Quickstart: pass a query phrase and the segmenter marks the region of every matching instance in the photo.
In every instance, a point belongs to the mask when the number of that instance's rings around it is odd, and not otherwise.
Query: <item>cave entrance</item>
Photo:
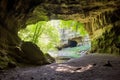
[[[41,50],[45,53],[48,53],[54,57],[62,57],[63,60],[63,56],[65,58],[75,58],[79,57],[85,53],[85,52],[89,50],[91,46],[91,42],[87,31],[85,30],[84,26],[85,25],[81,23],[76,21],[70,20],[64,21],[66,20],[51,20],[49,21],[40,21],[34,24],[26,25],[28,26],[24,29],[19,31],[18,34],[23,41],[30,41],[34,43],[39,46]]]

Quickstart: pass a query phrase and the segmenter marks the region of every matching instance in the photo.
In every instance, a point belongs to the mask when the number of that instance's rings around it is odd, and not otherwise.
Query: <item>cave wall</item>
[[[21,42],[22,42],[20,38],[18,36],[18,32],[21,28],[25,28],[27,19],[29,18],[28,14],[32,12],[35,6],[41,3],[41,0],[37,1],[38,0],[32,1],[34,0],[0,0],[0,69],[3,69],[9,67],[14,67],[18,65],[20,65],[26,63],[35,64],[37,61],[33,62],[35,63],[30,63],[30,58],[33,58],[29,56],[31,55],[30,54],[32,55],[32,53],[31,53],[27,56],[26,53],[23,52],[23,50],[21,50]],[[41,53],[41,55],[43,54],[40,50],[36,49],[36,50],[40,52],[36,52],[37,57],[35,56],[33,57],[37,60],[38,56],[41,56],[38,54],[37,53]],[[31,46],[36,46],[33,44],[31,44]],[[40,61],[39,61],[39,65],[41,65]],[[45,60],[44,62],[46,63]],[[39,58],[38,61],[39,59],[40,60]]]
[[[120,10],[120,1],[118,0],[0,0],[0,68],[2,68],[8,66],[8,62],[9,63],[13,64],[17,62],[16,59],[16,58],[20,59],[22,58],[21,55],[17,55],[21,52],[18,48],[20,48],[21,40],[18,36],[17,33],[20,29],[25,28],[27,24],[30,24],[35,23],[40,20],[42,21],[44,20],[59,19],[68,20],[70,19],[81,22],[85,24],[85,28],[88,32],[91,38],[92,42],[92,47],[91,52],[96,53],[94,52],[105,53],[120,54],[120,29],[119,31],[120,23],[120,16],[119,18]]]
[[[68,0],[64,1],[62,0],[58,0],[55,2],[54,0],[52,1],[47,1],[38,6],[39,8],[44,9],[42,13],[42,15],[44,11],[44,17],[47,16],[49,21],[49,19],[58,19],[69,20],[73,20],[81,22],[85,24],[85,28],[88,32],[91,38],[92,44],[91,52],[93,53],[97,52],[98,53],[105,53],[116,54],[120,55],[120,46],[119,48],[120,42],[120,33],[119,29],[120,25],[120,16],[119,18],[120,12],[120,1],[118,0],[73,0]]]

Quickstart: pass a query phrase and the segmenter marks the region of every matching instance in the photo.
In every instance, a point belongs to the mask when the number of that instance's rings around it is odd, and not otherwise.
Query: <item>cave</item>
[[[45,77],[45,75],[50,76],[46,72],[43,78],[43,74],[41,74],[41,77],[36,76],[37,72],[32,76],[38,77],[37,80],[91,80],[118,80],[120,79],[119,75],[118,75],[120,71],[118,67],[120,66],[120,28],[119,30],[120,24],[120,16],[119,18],[120,12],[120,1],[118,0],[0,0],[0,74],[0,79],[5,80],[34,80],[34,77],[30,76],[30,78],[21,75],[18,79],[17,74],[15,76],[11,75],[9,70],[16,69],[18,67],[33,66],[37,66],[48,65],[43,68],[47,67],[47,69],[50,69],[55,72],[59,72],[59,76],[57,77],[52,78],[52,77],[49,79]],[[35,44],[33,42],[27,41],[23,41],[19,36],[19,31],[26,28],[27,26],[28,25],[35,24],[40,21],[49,21],[52,20],[72,20],[84,24],[84,29],[87,31],[91,41],[91,47],[85,60],[85,64],[83,58],[80,59],[81,65],[77,59],[76,62],[72,61],[65,64],[56,64],[54,65],[49,63],[54,63],[54,59],[48,54],[44,54],[40,47],[39,47]],[[92,75],[89,71],[90,71],[96,67],[98,68],[101,64],[103,64],[102,68],[100,67],[100,72],[99,69],[98,69],[97,76],[91,77],[95,74],[94,70]],[[3,77],[5,72],[4,71],[4,70],[8,70],[8,77]],[[60,74],[62,73],[63,75],[69,73],[66,76],[73,74],[70,78],[68,77],[64,77]],[[84,75],[85,73],[89,74],[82,77],[76,75],[80,73],[82,74],[80,75]],[[72,41],[69,46],[73,47],[76,46],[76,42],[75,45],[71,45],[71,43],[75,43],[73,42]],[[84,67],[80,68],[76,65],[82,66]],[[59,67],[66,68],[64,69],[59,69]],[[98,65],[100,63],[98,66],[96,61],[98,61]],[[36,71],[38,68],[36,69],[32,69]],[[15,74],[14,70],[13,70],[13,74]],[[110,76],[111,77],[106,77],[106,76]],[[75,66],[73,66],[73,62]],[[53,75],[57,75],[57,73],[55,74]],[[87,60],[90,59],[91,61]],[[20,70],[23,71],[24,73],[24,70]],[[87,77],[88,75],[88,78],[84,78]],[[20,71],[19,68],[18,71]],[[108,67],[107,69],[105,68]],[[110,68],[112,67],[113,69]],[[26,72],[27,73],[30,71]],[[103,75],[102,73],[103,70]],[[114,73],[111,72],[113,71]],[[109,73],[108,75],[106,74]]]

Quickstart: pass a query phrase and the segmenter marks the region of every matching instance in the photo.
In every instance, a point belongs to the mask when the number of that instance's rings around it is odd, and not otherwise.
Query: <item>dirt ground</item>
[[[62,63],[55,63],[48,65],[33,67],[27,67],[23,68],[17,67],[13,69],[2,71],[0,73],[0,80],[120,80],[120,55],[119,57],[110,55],[106,55],[90,54],[92,55],[87,55],[82,57],[78,59],[70,60],[68,62]]]

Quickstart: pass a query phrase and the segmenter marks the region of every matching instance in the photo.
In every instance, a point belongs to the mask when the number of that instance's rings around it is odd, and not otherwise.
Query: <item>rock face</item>
[[[39,48],[38,46],[31,42],[23,42],[21,46],[21,50],[24,54],[23,57],[26,61],[27,63],[32,64],[38,64],[42,65],[47,63],[47,62],[43,53]]]
[[[55,59],[52,57],[47,53],[45,53],[45,57],[48,63],[51,63],[55,62]]]
[[[92,51],[91,49],[92,52],[107,53],[115,54],[120,55],[120,46],[117,45],[120,45],[120,29],[119,31],[120,26],[119,28],[120,24],[118,23],[114,23],[116,24],[110,25],[110,27],[106,27],[103,32],[100,36],[94,39],[93,38],[92,45]]]
[[[70,19],[74,20],[79,21],[85,24],[85,28],[88,32],[91,37],[92,43],[92,47],[91,52],[110,53],[116,54],[120,54],[120,45],[119,47],[120,41],[120,33],[119,29],[120,25],[120,16],[119,18],[120,12],[120,0],[0,0],[0,68],[4,68],[8,66],[8,63],[13,63],[17,64],[19,62],[24,62],[23,57],[20,53],[19,51],[21,40],[18,36],[17,33],[21,28],[25,28],[25,25],[28,24],[35,23],[40,20],[60,19],[62,19],[66,20]]]

